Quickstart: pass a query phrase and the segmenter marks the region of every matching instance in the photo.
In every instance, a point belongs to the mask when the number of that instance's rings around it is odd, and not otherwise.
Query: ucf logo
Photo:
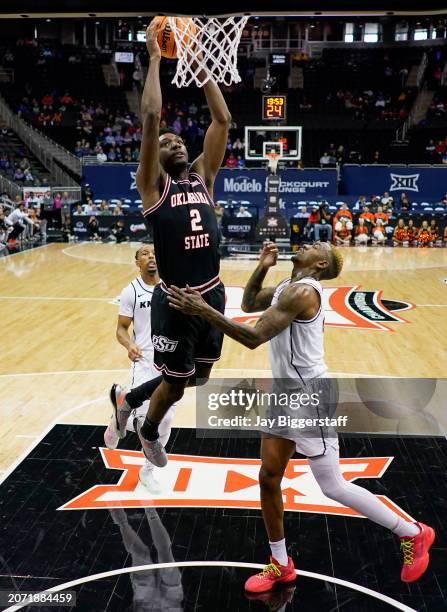
[[[420,175],[419,174],[409,175],[400,175],[391,173],[390,175],[392,183],[389,189],[389,192],[399,190],[419,192],[417,183]]]
[[[171,340],[164,336],[155,336],[155,334],[152,338],[154,348],[160,352],[174,352],[179,342]]]

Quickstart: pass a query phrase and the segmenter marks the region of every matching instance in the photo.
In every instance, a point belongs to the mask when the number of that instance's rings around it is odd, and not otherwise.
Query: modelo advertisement
[[[290,205],[297,200],[322,196],[328,196],[337,194],[337,174],[335,169],[323,170],[306,170],[286,169],[279,173],[281,180],[279,190],[280,198],[285,206]],[[214,191],[216,200],[247,200],[253,205],[264,206],[266,201],[267,181],[267,171],[262,169],[248,170],[241,170],[221,169],[216,178]]]
[[[341,183],[342,193],[371,195],[382,194],[387,191],[393,196],[395,200],[400,198],[400,193],[406,193],[410,200],[433,199],[441,199],[447,190],[447,167],[434,166],[430,167],[396,166],[357,166],[345,165],[341,171]]]
[[[139,198],[135,179],[137,164],[106,164],[100,165],[87,165],[83,167],[83,183],[91,186],[95,199],[105,199],[118,198],[134,200]],[[244,170],[221,169],[216,178],[214,192],[215,200],[248,200],[252,205],[265,206],[267,171],[262,169]],[[335,169],[325,170],[304,170],[288,169],[281,172],[280,196],[286,205],[290,205],[303,197],[311,197],[335,195],[337,191],[337,175]]]

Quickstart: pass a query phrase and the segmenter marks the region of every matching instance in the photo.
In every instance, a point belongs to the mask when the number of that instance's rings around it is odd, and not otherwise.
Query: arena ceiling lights
[[[223,0],[217,3],[201,0],[186,5],[178,0],[128,0],[124,3],[120,0],[41,0],[1,0],[0,5],[0,17],[6,18],[81,17],[128,17],[149,16],[158,14],[167,15],[185,15],[185,5],[189,8],[191,16],[210,15],[215,16],[237,14],[246,14],[255,16],[270,15],[315,16],[375,16],[447,14],[447,0],[279,0],[273,3],[269,0]],[[271,9],[274,3],[275,9]]]

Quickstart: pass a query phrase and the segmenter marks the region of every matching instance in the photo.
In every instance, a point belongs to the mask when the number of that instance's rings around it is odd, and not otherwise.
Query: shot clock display
[[[285,95],[263,95],[263,99],[262,120],[270,120],[285,121],[286,117],[286,105],[287,99]]]

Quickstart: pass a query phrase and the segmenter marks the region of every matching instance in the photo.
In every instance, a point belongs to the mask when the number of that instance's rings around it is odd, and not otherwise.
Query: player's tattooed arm
[[[274,287],[263,288],[262,285],[269,268],[276,265],[278,253],[275,243],[269,241],[264,243],[263,247],[260,253],[259,263],[249,279],[245,288],[241,307],[244,312],[256,312],[264,310],[270,306],[274,293]]]
[[[150,58],[150,63],[141,101],[142,137],[140,152],[140,160],[136,175],[136,183],[143,202],[144,211],[150,209],[159,199],[163,184],[166,179],[166,175],[160,164],[159,157],[159,129],[162,106],[162,98],[160,82],[160,69],[161,53],[157,38],[157,27],[153,21],[146,31],[146,43]]]
[[[282,293],[277,303],[266,310],[258,320],[254,328],[244,323],[237,322],[225,316],[207,304],[203,299],[199,292],[190,290],[183,290],[171,285],[168,291],[168,299],[170,306],[187,314],[202,316],[217,328],[227,335],[248,348],[254,349],[276,336],[289,326],[295,318],[310,318],[314,316],[319,306],[319,298],[317,292],[310,285],[295,284],[286,288]]]

